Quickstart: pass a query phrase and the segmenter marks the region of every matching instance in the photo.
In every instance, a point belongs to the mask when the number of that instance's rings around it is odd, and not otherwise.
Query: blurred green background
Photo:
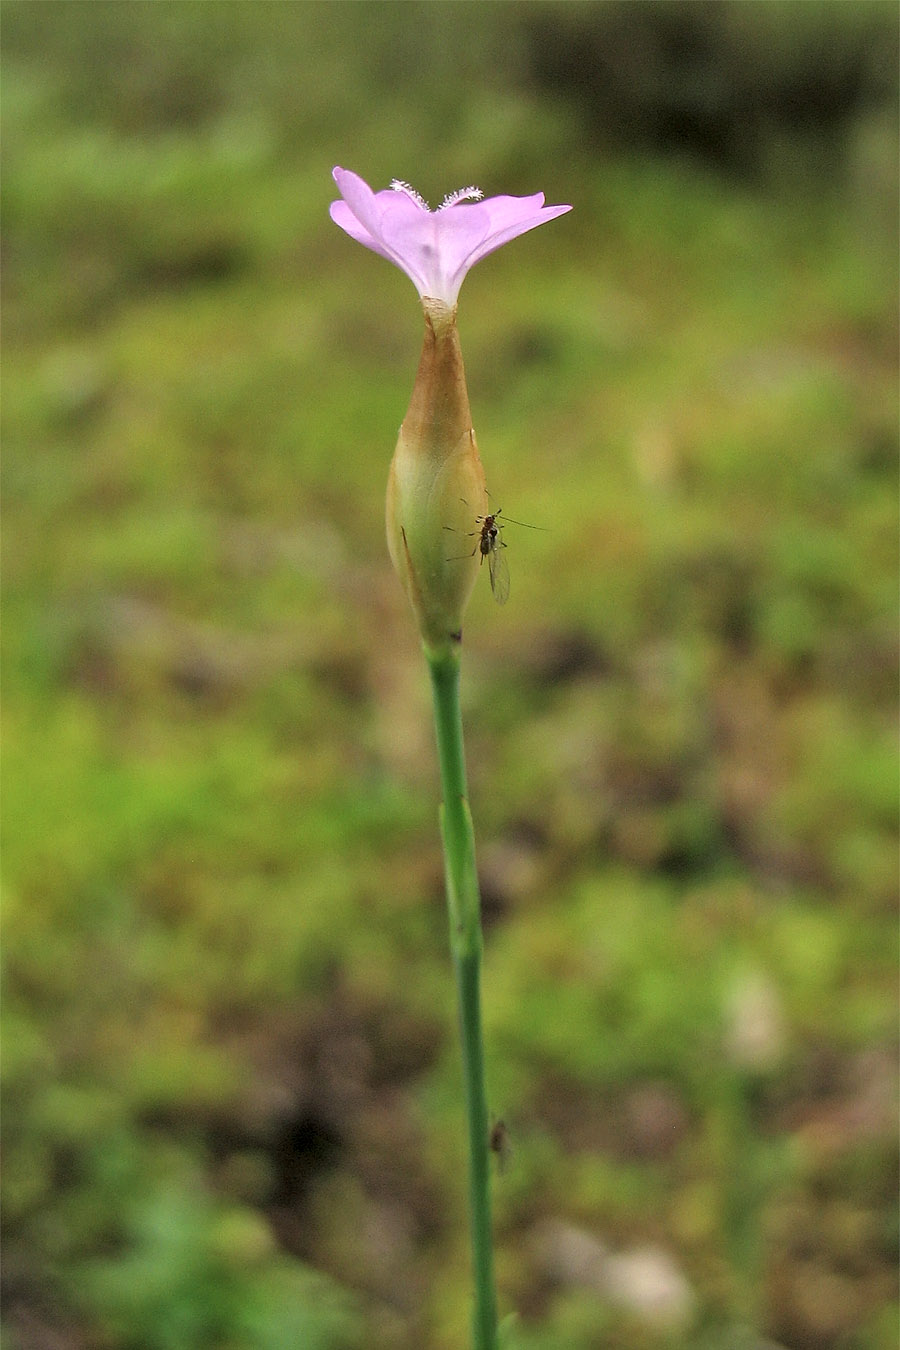
[[[379,186],[403,177],[432,201],[474,181],[489,194],[543,192],[574,211],[485,261],[464,284],[459,317],[476,428],[495,504],[546,531],[506,530],[513,596],[499,611],[483,577],[468,614],[463,694],[486,923],[485,993],[491,1106],[509,1127],[513,1155],[495,1182],[499,1285],[516,1350],[887,1349],[896,1345],[897,10],[892,1],[833,3],[21,3],[3,5],[5,628],[5,1345],[20,1350],[454,1350],[467,1344],[469,1287],[459,1073],[436,816],[437,787],[426,682],[412,620],[386,557],[382,516],[387,467],[418,359],[422,315],[408,279],[346,238],[327,218],[336,162]]]

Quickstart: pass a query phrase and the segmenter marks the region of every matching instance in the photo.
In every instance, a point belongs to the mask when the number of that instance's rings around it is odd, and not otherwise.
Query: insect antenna
[[[520,526],[544,532],[549,532],[547,528],[541,526],[519,521],[499,511],[495,514],[498,516],[502,515],[503,523],[513,523]]]

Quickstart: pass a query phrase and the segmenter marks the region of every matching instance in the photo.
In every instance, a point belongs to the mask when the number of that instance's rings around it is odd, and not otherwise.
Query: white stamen
[[[394,179],[390,183],[390,188],[395,191],[404,193],[422,209],[426,211],[430,212],[430,208],[427,202],[410,184],[402,180]]]
[[[465,201],[477,201],[483,198],[483,191],[479,188],[475,186],[469,186],[447,195],[437,209],[438,211],[449,208]]]

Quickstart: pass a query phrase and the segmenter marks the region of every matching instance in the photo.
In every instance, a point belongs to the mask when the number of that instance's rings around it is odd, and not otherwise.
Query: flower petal
[[[331,217],[335,223],[354,239],[368,247],[387,256],[383,248],[379,243],[359,221],[345,201],[338,200],[331,203],[329,210]]]
[[[462,280],[476,262],[514,238],[572,209],[569,205],[545,207],[543,192],[525,197],[499,196],[476,202],[455,201],[433,212],[408,193],[387,189],[375,193],[358,175],[337,166],[332,173],[344,199],[330,204],[331,218],[350,236],[395,264],[412,280],[422,298],[428,296],[455,306]]]
[[[415,269],[423,284],[420,288],[420,295],[440,299],[449,305],[455,304],[461,282],[468,269],[466,260],[483,244],[490,230],[490,217],[479,205],[454,207],[427,215],[419,222],[412,222],[412,229],[405,231],[399,221],[391,242],[410,264],[415,258]]]
[[[383,207],[378,198],[387,198],[395,195],[387,190],[376,195],[363,179],[351,171],[336,167],[333,171],[333,176],[350,211],[363,228],[374,238],[380,238],[380,225]]]
[[[477,262],[511,240],[571,210],[571,205],[560,205],[551,207],[544,207],[533,214],[510,222],[490,235],[479,249],[467,261],[467,270]]]
[[[392,262],[407,274],[421,292],[425,279],[417,264],[416,251],[411,242],[421,235],[431,234],[432,215],[406,194],[389,189],[374,193],[360,177],[350,171],[336,167],[332,173],[345,199],[331,203],[330,213],[333,220],[353,238]]]
[[[544,207],[545,198],[543,193],[537,193],[530,196],[519,197],[507,195],[500,195],[486,199],[481,203],[490,211],[493,229],[505,228],[519,220],[533,215]]]

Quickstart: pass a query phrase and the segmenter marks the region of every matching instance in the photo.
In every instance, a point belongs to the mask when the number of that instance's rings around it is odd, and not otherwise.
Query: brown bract
[[[434,652],[458,644],[464,611],[477,576],[480,559],[470,536],[477,528],[476,518],[488,511],[484,474],[474,434],[454,308],[426,296],[424,342],[413,393],[400,432],[390,470],[387,497],[387,539],[392,561],[410,600],[425,645]]]

